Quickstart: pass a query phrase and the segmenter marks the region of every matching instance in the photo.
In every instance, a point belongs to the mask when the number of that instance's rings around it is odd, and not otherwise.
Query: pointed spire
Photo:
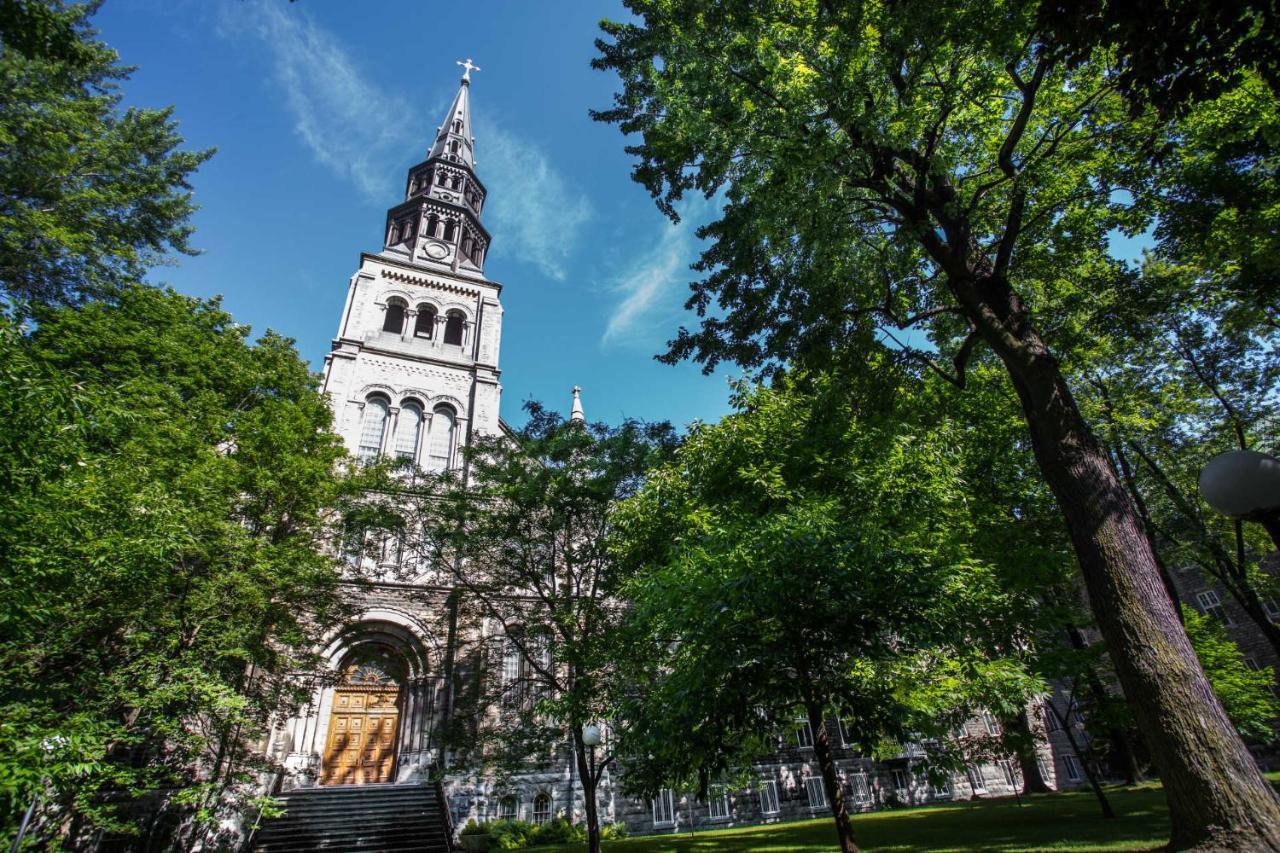
[[[460,82],[459,89],[441,125],[437,130],[437,136],[428,154],[427,159],[441,158],[474,169],[474,141],[472,133],[469,98],[470,72],[482,70],[468,59],[464,62],[458,62],[465,70]]]
[[[572,389],[573,399],[570,417],[570,423],[576,423],[585,424],[585,416],[580,397],[581,388],[575,385]]]

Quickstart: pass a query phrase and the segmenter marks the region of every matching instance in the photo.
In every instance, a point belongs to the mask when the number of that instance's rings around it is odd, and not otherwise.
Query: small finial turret
[[[572,389],[573,399],[570,417],[570,423],[585,423],[585,416],[580,397],[581,388],[575,384]]]

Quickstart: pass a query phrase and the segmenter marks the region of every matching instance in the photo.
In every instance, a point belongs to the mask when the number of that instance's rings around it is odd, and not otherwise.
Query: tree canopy
[[[1038,467],[1062,514],[1092,607],[1170,797],[1174,847],[1206,843],[1275,844],[1280,836],[1280,804],[1217,702],[1165,589],[1151,539],[1098,433],[1079,407],[1080,377],[1072,369],[1116,336],[1140,327],[1152,304],[1140,298],[1146,282],[1110,251],[1115,233],[1141,233],[1164,202],[1194,196],[1191,182],[1162,171],[1151,146],[1177,146],[1186,129],[1126,101],[1104,46],[1073,59],[1043,34],[1033,5],[967,2],[824,3],[741,0],[708,7],[690,0],[630,0],[631,21],[605,24],[596,66],[616,72],[622,84],[613,108],[595,114],[633,136],[634,175],[670,216],[684,193],[723,194],[722,214],[699,232],[708,240],[688,304],[702,318],[698,329],[680,329],[663,359],[693,358],[709,369],[726,359],[767,374],[785,365],[822,366],[841,350],[850,371],[881,368],[875,353],[884,348],[963,389],[984,355],[997,359],[1018,398]],[[1244,302],[1243,288],[1222,286],[1226,278],[1196,278],[1198,302],[1222,317]],[[1235,162],[1236,172],[1247,172],[1255,157]]]
[[[612,553],[615,505],[637,491],[647,470],[668,455],[676,439],[669,423],[649,424],[628,420],[617,426],[574,422],[530,401],[526,425],[510,434],[473,436],[465,451],[465,467],[440,477],[425,476],[417,486],[389,494],[390,505],[402,513],[410,547],[455,587],[462,616],[481,638],[471,670],[481,686],[463,703],[478,726],[464,740],[455,729],[452,750],[504,775],[569,747],[574,770],[582,781],[590,842],[598,845],[600,834],[594,789],[609,760],[590,767],[582,736],[582,725],[607,717],[609,677],[614,668],[611,633],[619,623],[625,574]]]
[[[184,152],[171,109],[120,108],[120,84],[133,70],[119,63],[116,51],[97,39],[89,21],[96,4],[69,4],[60,0],[3,0],[0,4],[0,192],[0,287],[8,301],[58,303],[103,296],[136,280],[168,250],[192,255],[190,215],[195,211],[189,177],[213,151]]]
[[[791,730],[797,718],[808,722],[843,850],[857,849],[831,752],[828,718],[841,720],[843,739],[866,754],[895,754],[903,743],[930,738],[941,745],[969,717],[984,709],[1002,718],[1016,717],[1041,684],[1020,659],[1021,617],[1033,606],[999,584],[997,571],[972,553],[972,523],[954,420],[904,426],[897,418],[910,386],[859,389],[824,375],[788,375],[769,388],[739,386],[734,412],[717,425],[696,427],[671,463],[655,470],[619,514],[620,546],[635,574],[625,590],[633,611],[627,627],[634,671],[624,671],[631,686],[619,713],[628,784],[648,794],[673,783],[697,788],[704,797],[710,782],[729,777],[777,748],[776,732]],[[940,745],[931,757],[952,770]]]
[[[0,430],[0,586],[0,783],[6,826],[13,826],[33,796],[42,795],[41,813],[57,816],[37,829],[47,841],[65,831],[71,842],[98,829],[159,840],[193,818],[186,831],[204,833],[253,792],[246,775],[264,762],[252,747],[273,715],[305,700],[292,676],[310,669],[312,644],[339,615],[337,563],[326,554],[326,517],[356,489],[341,473],[345,449],[329,429],[330,411],[290,341],[270,332],[255,342],[215,303],[136,285],[120,290],[116,301],[69,308],[36,307],[36,327],[24,334],[9,323],[0,331],[3,426]]]

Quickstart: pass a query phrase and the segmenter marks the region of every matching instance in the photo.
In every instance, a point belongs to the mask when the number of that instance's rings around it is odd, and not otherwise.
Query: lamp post
[[[1259,523],[1266,529],[1276,547],[1280,549],[1280,460],[1268,454],[1244,449],[1225,452],[1214,457],[1203,468],[1199,477],[1199,487],[1206,502],[1215,510],[1227,516]]]
[[[599,824],[595,794],[597,779],[596,756],[596,748],[601,742],[601,730],[597,723],[587,723],[582,726],[581,735],[582,743],[587,751],[588,775],[584,782],[588,828],[588,853],[600,853],[600,837]]]

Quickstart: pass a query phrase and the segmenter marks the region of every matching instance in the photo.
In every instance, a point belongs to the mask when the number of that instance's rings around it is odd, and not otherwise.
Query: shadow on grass
[[[1118,816],[1110,821],[1102,817],[1092,793],[1082,791],[1024,797],[1021,805],[1011,799],[965,801],[954,804],[860,814],[852,822],[861,849],[899,853],[914,851],[1142,851],[1159,849],[1166,843],[1169,826],[1163,793],[1157,783],[1130,787],[1108,789],[1108,795]],[[658,853],[662,851],[688,851],[692,853],[785,853],[824,853],[837,849],[833,822],[828,818],[687,834],[641,837],[603,844],[606,853]],[[585,844],[537,848],[544,853],[585,850]]]

